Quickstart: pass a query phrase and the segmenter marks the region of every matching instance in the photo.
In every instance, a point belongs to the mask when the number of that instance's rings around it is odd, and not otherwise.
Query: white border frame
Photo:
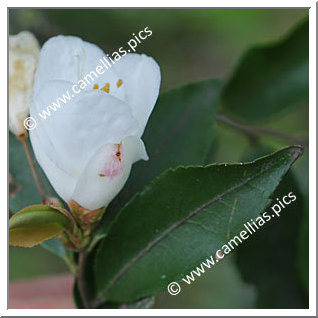
[[[316,316],[316,199],[316,81],[316,1],[283,1],[279,0],[257,1],[207,1],[197,0],[192,3],[188,1],[165,0],[152,2],[136,0],[131,2],[127,1],[116,2],[116,7],[152,7],[156,8],[163,7],[185,7],[219,8],[293,8],[309,8],[310,26],[310,46],[309,57],[310,65],[309,74],[310,78],[309,109],[309,133],[310,137],[309,166],[310,171],[309,176],[310,219],[309,226],[309,259],[310,263],[309,270],[310,279],[309,284],[309,309],[278,310],[274,309],[120,309],[32,309],[7,309],[8,290],[7,286],[8,280],[7,276],[8,270],[7,263],[2,257],[0,276],[0,316],[7,316],[114,316],[160,316],[164,315],[183,316],[224,316],[228,315],[239,316]],[[0,21],[1,25],[1,43],[5,44],[1,50],[1,70],[7,69],[7,27],[8,23],[7,8],[25,7],[26,1],[7,1],[1,7]],[[45,1],[31,0],[27,2],[28,7],[59,7],[63,8],[72,7],[103,7],[108,3],[103,0],[91,0],[90,2],[65,0]],[[7,215],[3,207],[1,212],[2,218],[0,234],[2,239],[0,247],[1,255],[7,255],[8,248],[7,243],[8,232],[7,227]],[[7,110],[5,106],[7,102],[7,78],[3,74],[1,81],[2,105],[0,109],[1,118],[7,120]],[[6,123],[2,121],[0,137],[2,149],[8,149],[8,142],[7,138],[8,128]],[[8,211],[8,186],[6,178],[2,178],[1,187],[1,198],[2,206],[6,202]],[[2,154],[1,165],[4,171],[7,166],[5,158]]]

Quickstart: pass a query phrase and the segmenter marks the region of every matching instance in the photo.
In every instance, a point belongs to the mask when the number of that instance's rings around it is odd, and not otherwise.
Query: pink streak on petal
[[[112,150],[110,154],[107,155],[105,164],[101,172],[101,174],[107,177],[113,178],[120,174],[122,171],[124,166],[121,158],[122,146],[120,145],[116,145]],[[116,155],[119,151],[120,155],[121,156]]]

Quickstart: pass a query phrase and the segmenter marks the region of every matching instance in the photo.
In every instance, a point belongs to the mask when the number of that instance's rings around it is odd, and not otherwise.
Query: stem
[[[251,126],[238,121],[231,118],[222,114],[217,114],[216,117],[217,120],[225,124],[235,128],[245,133],[248,137],[253,138],[258,137],[256,136],[264,135],[287,141],[298,144],[306,145],[307,146],[308,145],[308,141],[306,137],[302,137],[289,134],[277,131],[275,131],[262,127]]]
[[[86,264],[87,260],[87,255],[88,255],[86,251],[80,251],[79,254],[77,272],[76,274],[77,278],[78,289],[82,300],[83,302],[84,308],[88,309],[92,308],[89,297],[88,293],[87,282],[85,275]]]
[[[46,202],[46,197],[42,188],[38,177],[34,166],[30,151],[28,146],[26,142],[27,134],[22,134],[24,135],[19,135],[18,138],[19,139],[26,154],[27,159],[35,182],[37,188],[42,200],[42,204]]]

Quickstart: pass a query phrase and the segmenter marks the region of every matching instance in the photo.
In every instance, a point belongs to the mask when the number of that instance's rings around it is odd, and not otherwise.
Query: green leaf
[[[59,209],[44,205],[33,205],[23,209],[11,217],[9,221],[9,242],[11,246],[28,247],[32,247],[46,240],[63,233],[65,231],[72,231],[73,225],[69,217]]]
[[[286,38],[278,43],[251,49],[244,55],[232,77],[226,86],[222,94],[222,108],[225,113],[231,114],[239,119],[252,123],[264,121],[273,116],[293,106],[300,105],[308,100],[309,96],[309,27],[308,20],[305,20]]]
[[[177,281],[211,255],[231,238],[243,229],[243,224],[260,213],[270,202],[270,196],[278,185],[280,180],[294,162],[302,153],[302,147],[293,146],[248,164],[216,164],[203,167],[182,167],[168,170],[133,198],[122,210],[98,248],[95,263],[95,277],[98,293],[96,304],[103,301],[129,302],[152,295],[166,288],[171,281]]]
[[[214,117],[219,98],[221,87],[221,83],[216,80],[207,80],[200,82],[186,85],[179,88],[168,91],[160,96],[148,123],[145,131],[143,137],[149,157],[149,161],[140,161],[133,166],[131,174],[125,186],[122,191],[111,204],[107,209],[107,214],[118,211],[133,195],[166,169],[180,165],[200,165],[209,162],[211,155],[211,147],[213,147],[214,125]]]

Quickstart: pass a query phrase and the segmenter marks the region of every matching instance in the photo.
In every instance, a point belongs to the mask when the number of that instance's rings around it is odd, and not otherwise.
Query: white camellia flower
[[[57,36],[47,41],[42,48],[35,79],[33,100],[30,109],[31,116],[35,117],[59,97],[70,91],[73,98],[46,119],[37,119],[37,128],[30,132],[32,145],[37,159],[58,194],[67,202],[74,201],[86,209],[94,210],[108,205],[123,187],[130,173],[132,164],[140,159],[149,160],[141,137],[158,96],[160,84],[160,70],[158,64],[148,56],[136,54],[126,54],[110,68],[100,75],[77,95],[72,91],[72,87],[82,81],[86,74],[96,71],[96,66],[101,64],[100,59],[107,55],[95,45],[84,41],[77,37],[69,36]]]
[[[23,135],[26,131],[23,123],[29,112],[29,106],[33,89],[34,76],[40,51],[39,43],[33,34],[27,31],[23,31],[16,35],[10,35],[9,38],[9,129],[16,135]]]

